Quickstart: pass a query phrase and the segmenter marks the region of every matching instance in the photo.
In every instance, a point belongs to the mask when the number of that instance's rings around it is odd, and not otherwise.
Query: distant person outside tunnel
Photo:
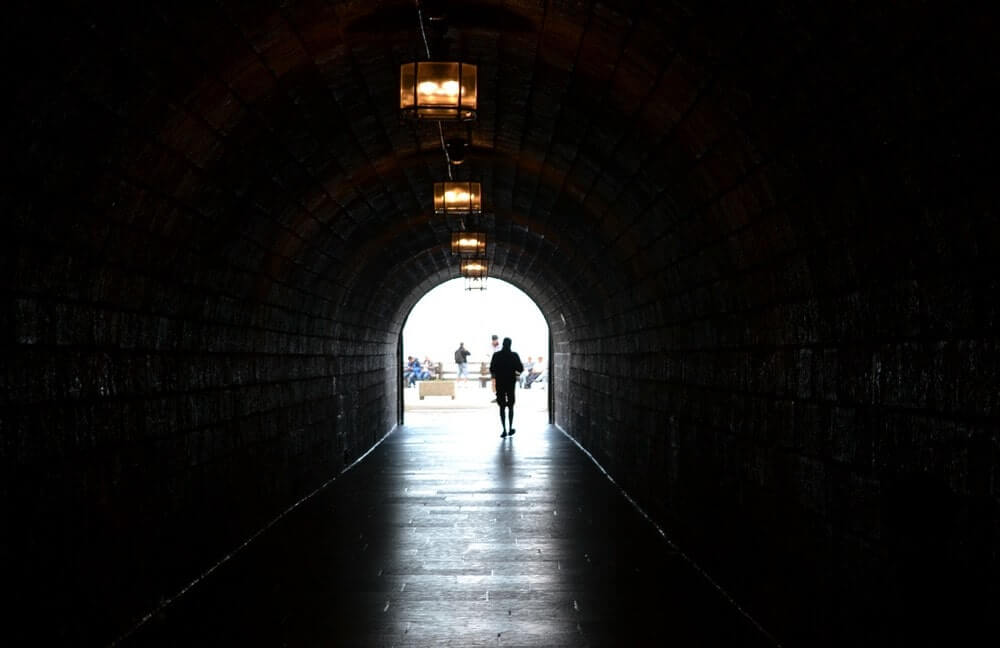
[[[495,333],[491,337],[491,352],[495,353],[499,350],[500,344],[498,337]],[[491,378],[491,390],[496,394],[496,382],[495,378]],[[498,399],[494,398],[491,402],[496,403]]]
[[[502,429],[501,438],[514,434],[515,430],[513,426],[515,391],[519,373],[525,370],[517,353],[511,350],[512,340],[508,337],[504,337],[501,349],[493,354],[490,364],[490,373],[494,380],[496,393],[496,401],[498,405]],[[507,411],[507,419],[504,413],[505,407]]]
[[[455,351],[454,356],[457,367],[457,374],[456,378],[459,383],[465,383],[468,378],[468,358],[471,354],[464,346],[464,342],[460,342],[459,348]]]

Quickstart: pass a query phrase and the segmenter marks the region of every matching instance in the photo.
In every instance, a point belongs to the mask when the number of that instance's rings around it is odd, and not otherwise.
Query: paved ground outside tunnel
[[[426,396],[421,400],[419,396],[419,383],[415,386],[404,390],[404,416],[408,417],[409,413],[452,412],[458,410],[468,410],[489,411],[497,425],[497,430],[499,434],[499,420],[497,406],[493,401],[495,395],[489,386],[480,387],[477,380],[462,384],[456,384],[454,400],[449,396]],[[515,394],[515,430],[522,414],[528,417],[523,420],[537,422],[538,414],[548,412],[548,394],[547,385],[533,385],[530,389],[517,388]],[[487,423],[490,417],[486,416],[482,420]],[[406,422],[410,424],[410,419],[406,417]]]
[[[427,398],[407,410],[405,423],[364,460],[307,503],[302,505],[130,636],[124,645],[409,646],[767,646],[773,644],[663,540],[573,443],[547,421],[545,392],[518,392],[517,435],[503,440],[488,390],[467,389],[466,399]]]

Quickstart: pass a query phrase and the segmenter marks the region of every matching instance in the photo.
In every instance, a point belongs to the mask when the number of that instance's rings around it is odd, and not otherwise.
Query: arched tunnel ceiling
[[[154,237],[237,258],[259,276],[253,290],[259,298],[275,283],[329,297],[331,308],[352,298],[367,302],[388,298],[373,286],[392,287],[391,303],[364,307],[398,319],[426,287],[427,277],[458,277],[458,261],[448,253],[450,225],[431,215],[431,187],[447,174],[436,125],[402,122],[397,109],[399,64],[423,56],[414,2],[200,3],[194,6],[75,7],[66,18],[87,23],[96,42],[64,78],[111,120],[123,116],[129,127],[113,129],[102,156],[135,178],[135,187],[99,187],[95,203],[128,209],[147,192],[171,197],[174,213],[158,213],[145,224]],[[527,287],[545,304],[561,302],[580,288],[611,294],[628,286],[627,260],[637,254],[642,231],[627,229],[644,209],[667,221],[677,215],[672,206],[699,202],[684,180],[712,140],[732,130],[731,118],[702,95],[711,83],[693,52],[680,52],[687,21],[678,8],[586,3],[483,3],[454,10],[444,40],[433,38],[436,53],[475,62],[480,70],[480,118],[470,126],[473,152],[455,176],[483,181],[488,213],[482,224],[488,235],[491,274]],[[677,127],[700,101],[707,110],[688,130]]]
[[[424,290],[460,273],[448,250],[451,225],[431,215],[431,184],[447,176],[437,126],[401,121],[398,111],[398,67],[424,55],[413,1],[221,1],[189,4],[78,5],[52,20],[51,48],[37,56],[86,108],[84,114],[63,116],[67,131],[95,150],[95,158],[131,180],[127,184],[98,166],[78,182],[92,186],[93,218],[131,219],[156,242],[163,265],[192,276],[212,277],[220,257],[247,270],[241,287],[247,297],[274,302],[310,300],[316,313],[330,313],[348,303],[358,319],[383,321],[390,334]],[[652,273],[662,295],[687,280],[678,264],[692,254],[710,254],[715,276],[748,251],[726,248],[726,235],[769,213],[772,223],[755,241],[763,249],[780,248],[793,231],[775,205],[801,164],[793,140],[804,113],[849,81],[824,64],[823,49],[850,29],[877,28],[878,18],[820,16],[775,6],[723,10],[713,3],[487,1],[455,4],[450,21],[430,30],[435,53],[479,65],[479,117],[470,127],[473,151],[455,178],[482,181],[488,214],[483,220],[493,275],[530,291],[550,319],[558,313],[573,323],[626,291],[640,291]],[[165,199],[147,210],[147,195]],[[806,61],[814,73],[796,76]],[[88,130],[102,136],[86,142]]]
[[[782,591],[816,593],[774,601],[774,615],[818,632],[841,627],[841,612],[898,587],[870,568],[885,561],[881,484],[930,467],[970,508],[990,499],[988,456],[996,411],[996,267],[995,150],[996,18],[959,3],[848,3],[674,1],[456,0],[454,22],[444,34],[452,55],[478,64],[483,82],[470,159],[456,174],[483,182],[491,274],[527,291],[549,321],[556,349],[550,354],[554,418],[659,520],[676,520],[708,544],[708,562],[755,565],[744,593],[759,592],[776,565],[791,578]],[[436,126],[403,122],[398,113],[398,65],[424,56],[411,0],[238,0],[38,3],[21,0],[9,9],[5,189],[0,194],[5,346],[2,490],[16,505],[11,527],[27,549],[28,600],[55,600],[71,619],[111,610],[92,585],[107,582],[113,600],[145,592],[122,609],[144,614],[188,582],[197,564],[209,564],[372,446],[399,419],[398,334],[411,307],[428,289],[460,273],[449,251],[450,225],[431,214],[431,186],[446,174]],[[981,526],[953,537],[955,547],[977,544],[996,521],[983,514]],[[826,626],[814,624],[810,604],[838,591]],[[147,564],[166,570],[183,557],[184,569],[149,583]],[[89,559],[65,538],[80,538],[107,561]],[[195,536],[207,540],[201,549],[176,549]]]

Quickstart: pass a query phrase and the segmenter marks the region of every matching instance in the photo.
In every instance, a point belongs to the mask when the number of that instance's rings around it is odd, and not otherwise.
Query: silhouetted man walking
[[[512,340],[508,337],[504,337],[501,349],[493,354],[490,365],[490,372],[494,379],[502,429],[501,439],[515,433],[513,426],[513,410],[518,373],[523,372],[523,365],[517,353],[511,351]],[[506,421],[504,414],[505,407],[508,411]]]

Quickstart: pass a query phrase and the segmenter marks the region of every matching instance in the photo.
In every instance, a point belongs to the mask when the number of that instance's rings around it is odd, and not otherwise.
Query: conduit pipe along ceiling
[[[402,64],[400,70],[400,107],[404,117],[420,120],[453,121],[470,121],[476,119],[477,105],[477,66],[471,64],[449,61],[426,61]]]

